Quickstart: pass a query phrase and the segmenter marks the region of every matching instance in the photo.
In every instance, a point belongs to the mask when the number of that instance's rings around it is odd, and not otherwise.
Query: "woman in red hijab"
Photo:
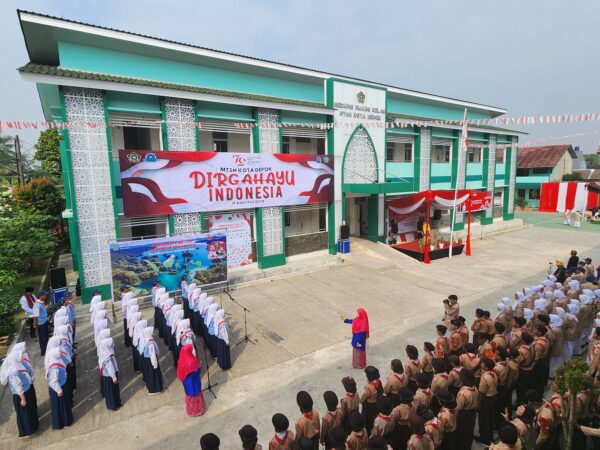
[[[177,376],[182,383],[185,393],[186,411],[189,416],[198,416],[205,414],[205,404],[202,392],[201,379],[201,368],[197,358],[194,354],[194,348],[192,344],[187,344],[182,347],[177,367]]]
[[[344,323],[348,323],[352,324],[352,332],[353,336],[352,341],[353,352],[352,359],[352,367],[363,369],[366,367],[366,339],[369,338],[369,325],[368,316],[365,310],[360,307],[357,311],[357,316],[353,319],[344,319]]]

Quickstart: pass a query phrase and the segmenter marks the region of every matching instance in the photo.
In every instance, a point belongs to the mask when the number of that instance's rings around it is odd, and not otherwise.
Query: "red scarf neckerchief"
[[[274,438],[278,444],[283,445],[284,445],[287,440],[289,433],[286,429],[286,431],[283,439],[280,439],[276,433],[274,437]]]
[[[392,419],[391,416],[387,416],[382,414],[383,413],[379,413],[378,416],[380,419],[386,422],[391,422]]]
[[[394,376],[401,382],[403,382],[405,377],[405,375],[404,374],[400,374],[394,373]]]

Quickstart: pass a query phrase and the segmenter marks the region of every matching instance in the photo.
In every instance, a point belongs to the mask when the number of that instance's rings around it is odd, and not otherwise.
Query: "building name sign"
[[[334,107],[338,112],[338,116],[342,118],[351,119],[371,121],[380,121],[384,120],[385,113],[385,109],[375,107],[365,106],[362,104],[356,104],[340,102],[335,102]]]

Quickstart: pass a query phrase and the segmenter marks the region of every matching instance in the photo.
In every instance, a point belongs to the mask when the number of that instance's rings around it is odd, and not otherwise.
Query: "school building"
[[[66,208],[74,265],[79,272],[84,301],[88,301],[94,289],[99,289],[109,298],[111,277],[107,243],[112,241],[140,239],[205,231],[209,214],[204,212],[145,217],[124,216],[118,157],[119,149],[136,149],[232,152],[306,153],[327,155],[334,158],[334,200],[326,203],[297,206],[258,208],[245,212],[251,214],[254,258],[259,269],[286,264],[287,256],[327,249],[335,255],[342,223],[349,224],[350,234],[385,243],[386,227],[385,200],[430,189],[472,189],[489,191],[493,196],[494,208],[474,215],[484,225],[513,219],[518,132],[493,127],[469,126],[469,150],[459,169],[458,154],[461,126],[432,123],[436,120],[462,120],[466,107],[469,119],[490,119],[506,113],[504,109],[320,71],[19,10],[18,15],[30,61],[18,69],[23,79],[35,83],[46,120],[75,123],[63,132],[61,151]],[[427,126],[386,127],[386,123],[399,120],[429,121]],[[76,124],[105,122],[111,126],[89,127]],[[456,229],[463,229],[463,216],[456,217]],[[439,224],[451,223],[444,216]]]

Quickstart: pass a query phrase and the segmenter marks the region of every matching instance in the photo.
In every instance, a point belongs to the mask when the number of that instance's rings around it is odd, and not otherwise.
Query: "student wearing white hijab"
[[[214,358],[216,357],[216,342],[214,336],[214,332],[212,329],[213,321],[215,314],[219,308],[219,305],[213,302],[207,309],[206,317],[204,322],[206,330],[205,339],[205,345],[209,348],[211,356]]]
[[[102,303],[102,298],[100,293],[96,293],[92,298],[90,304],[90,311],[95,304]]]
[[[67,385],[67,377],[66,368],[63,361],[60,348],[56,347],[47,352],[45,358],[45,365],[46,377],[48,384],[51,409],[52,425],[52,429],[61,429],[69,426],[73,424],[72,405],[69,389]]]
[[[133,349],[134,369],[136,373],[142,373],[145,378],[143,362],[143,344],[144,344],[142,335],[143,329],[147,327],[147,320],[140,319],[136,322],[133,330],[132,341]]]
[[[190,321],[190,326],[195,333],[196,334],[202,336],[203,332],[204,325],[203,320],[202,313],[204,309],[208,296],[206,293],[200,293],[196,300],[193,315],[193,320]]]
[[[161,322],[160,321],[160,314],[161,314],[159,301],[161,297],[165,294],[166,290],[163,286],[155,290],[152,296],[152,303],[154,307],[154,320],[153,327],[160,329]]]
[[[141,312],[130,312],[128,322],[128,328],[127,332],[131,341],[133,345],[131,347],[134,371],[137,373],[141,372],[141,368],[139,354],[135,344],[134,344],[132,339],[134,335],[134,331],[137,325],[141,319]]]
[[[228,326],[224,318],[225,311],[222,308],[215,313],[213,320],[213,327],[216,344],[217,362],[220,368],[224,370],[231,368],[231,359],[229,343],[229,331]]]
[[[176,368],[178,363],[180,348],[177,341],[177,334],[179,323],[183,320],[185,320],[184,317],[185,312],[180,308],[175,310],[172,314],[172,321],[170,343],[174,366]],[[174,308],[178,306],[180,305],[175,305]]]
[[[554,338],[553,345],[550,352],[550,367],[549,378],[554,379],[557,368],[564,363],[564,356],[563,352],[565,341],[562,326],[563,322],[559,315],[555,314],[550,314],[550,325]]]
[[[144,380],[149,395],[161,393],[163,389],[163,385],[162,374],[158,360],[159,356],[159,349],[152,335],[153,331],[153,327],[147,327],[142,331],[143,347],[143,361],[142,365],[144,369],[145,376]]]
[[[167,293],[162,296],[162,303],[161,308],[163,317],[162,322],[163,327],[162,330],[163,334],[162,335],[165,345],[169,347],[169,337],[171,334],[170,320],[170,316],[171,310],[174,304],[174,298],[169,297]]]
[[[192,344],[194,347],[194,354],[196,354],[195,347],[195,340],[196,338],[191,326],[189,319],[183,319],[178,323],[176,332],[177,340],[177,344],[180,350],[184,345],[188,344]]]
[[[61,326],[55,326],[54,333],[54,337],[59,338],[61,350],[68,354],[69,361],[66,367],[67,373],[67,377],[71,392],[74,392],[77,388],[76,356],[75,356],[68,324]]]
[[[39,427],[39,421],[33,371],[30,364],[27,356],[25,343],[22,342],[15,345],[8,354],[5,359],[0,368],[0,383],[8,386],[12,394],[18,429],[18,434],[20,438],[24,438],[34,435],[37,431]]]
[[[105,308],[105,303],[101,302],[102,303],[97,303],[93,305],[90,309],[90,323],[93,324],[95,320],[95,316],[98,311],[106,309]]]
[[[133,298],[133,294],[130,292],[126,292],[121,301],[122,310],[123,316],[124,343],[126,347],[131,347],[131,338],[128,332],[129,328],[128,319],[132,310],[138,311],[137,299]]]
[[[118,369],[114,351],[114,343],[112,338],[106,338],[100,341],[98,349],[98,365],[100,370],[101,386],[107,409],[115,411],[119,409],[122,405],[120,395],[120,391],[118,377]]]
[[[109,325],[108,320],[107,318],[101,318],[103,319],[96,320],[94,323],[94,341],[97,347],[99,343],[98,340],[98,335],[101,330],[105,329],[109,329]]]
[[[166,339],[169,350],[173,352],[176,346],[176,340],[174,335],[173,320],[174,317],[177,312],[183,312],[182,305],[174,304],[166,314],[166,321],[168,334]]]

